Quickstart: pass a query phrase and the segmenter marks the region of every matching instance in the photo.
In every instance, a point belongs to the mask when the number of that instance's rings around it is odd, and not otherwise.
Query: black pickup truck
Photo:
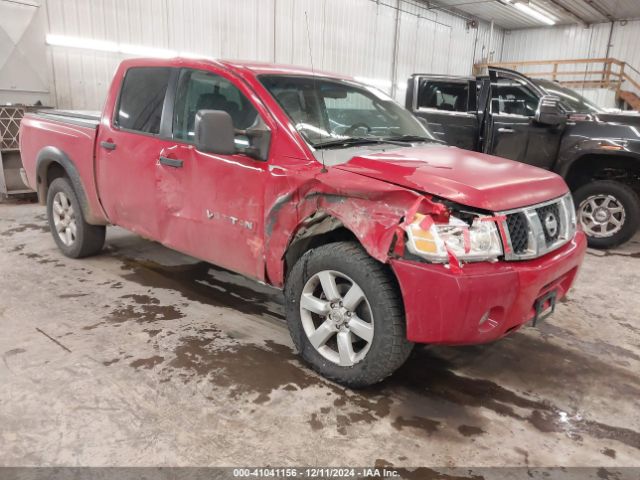
[[[638,229],[640,219],[640,115],[606,113],[574,91],[548,80],[532,79],[514,71],[491,67],[486,76],[462,77],[415,74],[408,81],[406,107],[417,116],[425,119],[436,136],[450,145],[512,159],[556,172],[564,178],[573,193],[579,220],[591,246],[597,248],[610,248],[629,240]]]

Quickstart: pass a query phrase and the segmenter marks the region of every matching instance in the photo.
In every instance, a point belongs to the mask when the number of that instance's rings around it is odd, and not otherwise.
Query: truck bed
[[[106,223],[106,220],[100,206],[95,179],[94,161],[95,147],[101,116],[100,112],[86,111],[51,110],[41,110],[26,114],[22,120],[20,130],[20,149],[24,167],[29,186],[38,192],[42,204],[46,199],[40,193],[45,191],[49,166],[56,162],[63,165],[75,187],[81,192],[80,199],[87,221],[96,224]]]
[[[73,110],[54,110],[48,109],[46,110],[40,110],[32,114],[51,120],[55,120],[63,122],[91,128],[96,128],[100,122],[101,112],[97,111]]]

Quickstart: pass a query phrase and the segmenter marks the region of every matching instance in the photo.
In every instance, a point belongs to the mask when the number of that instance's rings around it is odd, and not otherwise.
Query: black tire
[[[47,214],[49,226],[53,237],[57,245],[64,255],[71,258],[80,258],[94,255],[100,252],[104,246],[106,231],[106,227],[101,225],[92,225],[87,223],[84,218],[79,202],[70,182],[67,178],[61,177],[55,179],[49,187],[47,195]],[[59,192],[64,194],[68,199],[73,210],[73,215],[72,217],[75,221],[76,229],[70,244],[66,244],[58,230],[54,218],[54,200]]]
[[[414,345],[406,339],[406,328],[402,298],[394,278],[385,266],[372,258],[357,244],[352,242],[336,242],[313,249],[305,253],[293,267],[286,280],[285,289],[286,315],[291,337],[300,355],[315,370],[326,378],[349,387],[358,388],[374,384],[389,376],[405,362]],[[347,276],[360,286],[373,317],[373,337],[364,358],[350,366],[341,366],[325,358],[311,343],[303,327],[300,305],[303,288],[311,278],[319,272],[328,271],[338,272]]]
[[[605,249],[617,246],[631,239],[638,230],[640,223],[640,199],[634,190],[625,184],[616,181],[608,180],[599,180],[584,185],[576,190],[573,195],[575,205],[577,212],[578,222],[580,222],[581,212],[581,204],[586,201],[591,197],[602,195],[614,197],[617,202],[624,208],[624,221],[621,228],[616,232],[609,236],[600,237],[591,235],[587,228],[584,229],[587,236],[589,247],[600,249]]]

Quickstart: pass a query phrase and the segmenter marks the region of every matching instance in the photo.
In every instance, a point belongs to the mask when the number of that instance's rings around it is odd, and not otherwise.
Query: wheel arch
[[[359,239],[357,235],[337,217],[325,212],[317,212],[306,219],[293,237],[284,255],[284,280],[285,282],[294,265],[307,251],[327,244],[344,241],[349,241],[355,243],[384,269],[400,295],[400,303],[404,309],[404,301],[400,291],[399,282],[395,272],[389,263],[384,263],[372,256],[365,246]]]
[[[629,185],[638,193],[640,190],[640,156],[627,152],[622,153],[588,153],[574,160],[567,168],[564,176],[569,188],[573,191],[590,181],[597,179],[606,180],[616,180]]]
[[[84,187],[83,187],[80,175],[72,160],[68,156],[65,152],[56,147],[48,146],[40,150],[36,158],[36,185],[39,202],[42,204],[46,204],[47,195],[49,187],[56,178],[64,177],[68,178],[80,204],[84,218],[88,220],[96,218],[92,214]],[[90,223],[105,223],[95,221]]]
[[[322,212],[316,212],[303,221],[291,239],[284,255],[284,278],[286,279],[293,266],[302,255],[309,250],[333,242],[349,240],[359,242],[356,235],[348,228],[335,216]]]

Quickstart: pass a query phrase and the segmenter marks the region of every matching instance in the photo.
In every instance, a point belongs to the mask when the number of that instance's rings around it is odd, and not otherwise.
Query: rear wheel
[[[638,229],[640,218],[640,200],[635,192],[628,186],[620,182],[608,180],[602,180],[587,184],[579,188],[574,194],[574,198],[577,209],[577,218],[587,236],[589,246],[595,248],[611,248],[621,244],[631,239]]]
[[[377,383],[391,374],[404,363],[414,345],[406,339],[405,319],[400,295],[394,280],[384,266],[372,258],[357,244],[349,242],[338,242],[319,247],[304,254],[294,266],[287,279],[285,290],[287,320],[293,341],[304,360],[325,377],[351,387],[362,387]]]
[[[47,212],[50,229],[56,243],[64,255],[73,258],[79,258],[97,254],[101,251],[105,241],[106,227],[93,225],[86,223],[76,195],[68,179],[60,177],[54,180],[49,187],[47,198]]]

